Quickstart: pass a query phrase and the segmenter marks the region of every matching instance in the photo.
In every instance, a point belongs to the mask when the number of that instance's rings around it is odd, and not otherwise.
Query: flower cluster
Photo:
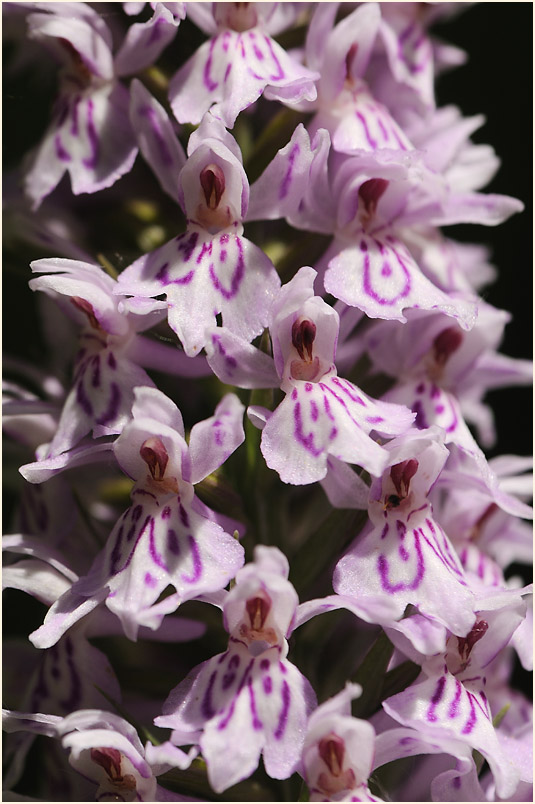
[[[512,679],[514,669],[532,670],[531,588],[517,572],[531,561],[529,457],[484,454],[497,440],[487,391],[531,382],[531,363],[498,352],[509,315],[482,298],[494,272],[485,248],[451,239],[443,228],[455,224],[498,225],[524,208],[516,198],[481,191],[500,165],[492,149],[470,139],[483,120],[435,102],[435,77],[462,60],[462,53],[434,37],[433,23],[459,10],[456,3],[151,3],[20,2],[3,4],[11,79],[38,72],[53,98],[47,123],[7,182],[6,212],[14,245],[37,314],[41,359],[7,356],[3,398],[7,476],[16,496],[4,549],[3,587],[24,616],[6,636],[5,800],[194,801],[200,800],[433,801],[527,800],[532,779],[531,704]]]

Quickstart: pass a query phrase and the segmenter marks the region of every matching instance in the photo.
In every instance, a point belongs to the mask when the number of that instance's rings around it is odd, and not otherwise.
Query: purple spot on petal
[[[169,519],[171,515],[171,508],[167,505],[162,511],[161,515],[162,519]]]
[[[272,692],[273,686],[271,677],[267,676],[263,678],[263,689],[265,694],[269,694]]]
[[[144,577],[144,581],[145,585],[151,588],[153,588],[156,586],[157,582],[156,578],[154,578],[151,574],[147,572]]]
[[[270,665],[270,661],[267,659],[262,659],[260,663],[260,666],[261,670],[265,670],[269,669]]]
[[[117,364],[116,359],[112,351],[109,351],[108,354],[107,361],[108,365],[112,370],[116,370]]]

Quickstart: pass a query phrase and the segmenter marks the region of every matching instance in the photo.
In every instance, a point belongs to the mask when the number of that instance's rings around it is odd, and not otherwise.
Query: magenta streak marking
[[[265,676],[263,679],[263,690],[265,694],[269,694],[271,693],[273,688],[271,676]]]
[[[286,680],[284,680],[282,686],[282,693],[283,705],[280,713],[277,727],[274,733],[274,737],[278,740],[282,738],[287,724],[290,705],[290,689]]]
[[[93,356],[93,364],[92,387],[96,388],[100,386],[101,381],[100,360],[100,355]]]
[[[332,384],[337,386],[344,393],[354,402],[366,408],[366,403],[363,398],[354,393],[352,387],[346,382],[346,383],[338,377],[333,377],[331,380]],[[375,420],[380,421],[384,420],[380,416]]]
[[[446,676],[441,676],[438,680],[436,688],[431,699],[431,703],[428,710],[427,715],[427,719],[431,722],[435,722],[438,718],[434,711],[441,700],[442,699],[446,682]]]
[[[186,510],[180,502],[179,507],[179,514],[180,520],[184,526],[184,527],[189,528],[190,523],[189,521],[189,517]]]
[[[387,535],[389,531],[389,526],[388,521],[385,525],[381,534],[381,540],[383,540]]]
[[[99,158],[99,139],[94,122],[93,113],[94,105],[92,99],[89,99],[87,106],[87,132],[92,155],[83,161],[84,166],[90,169],[96,168]]]
[[[377,147],[377,141],[371,137],[366,120],[364,116],[361,112],[357,111],[356,114],[357,119],[358,119],[363,127],[366,138],[371,148],[375,150]]]
[[[115,370],[117,366],[116,358],[115,357],[112,351],[111,350],[108,354],[107,363],[110,369]]]
[[[419,534],[413,530],[415,548],[417,555],[417,565],[415,577],[409,584],[402,581],[396,584],[392,584],[388,579],[389,569],[389,564],[385,554],[379,554],[377,565],[381,580],[381,585],[384,591],[391,593],[396,593],[400,591],[407,590],[413,591],[419,587],[424,576],[425,568],[425,564],[420,544]]]
[[[423,504],[423,505],[418,508],[411,510],[408,516],[407,517],[407,523],[413,514],[415,514],[421,511],[426,509],[428,506],[427,502]],[[432,530],[434,534],[434,529],[432,529]]]
[[[363,287],[366,294],[382,305],[386,305],[390,306],[396,304],[397,300],[405,298],[409,294],[411,287],[409,272],[396,251],[392,249],[396,259],[405,277],[405,284],[402,290],[393,298],[389,299],[376,293],[372,286],[371,279],[371,274],[370,257],[367,253],[364,259],[364,266]],[[381,251],[383,250],[378,242]]]
[[[344,400],[335,393],[332,388],[327,385],[323,383],[319,383],[322,390],[326,391],[332,395],[341,406],[342,406],[350,420],[359,430],[363,429],[360,422],[355,419],[350,412]],[[330,413],[329,415],[330,409],[329,404],[327,399],[324,395],[324,401],[327,413],[327,409],[329,406],[329,410],[328,414],[332,421],[335,421],[335,417]]]
[[[288,168],[279,189],[279,200],[281,200],[287,196],[291,182],[295,161],[300,152],[299,145],[296,143],[291,150],[288,159]]]
[[[209,49],[209,53],[208,58],[204,67],[203,76],[203,80],[206,87],[208,91],[212,92],[219,86],[218,82],[214,81],[211,77],[210,73],[212,65],[212,61],[214,48],[219,38],[218,36],[211,41]]]
[[[110,386],[111,392],[111,397],[107,407],[100,417],[96,419],[96,423],[102,426],[108,425],[115,420],[118,414],[121,400],[121,393],[118,385],[113,381]]]
[[[67,162],[71,162],[71,156],[68,151],[64,148],[59,133],[55,135],[54,142],[55,147],[56,155],[60,161]]]
[[[201,704],[201,714],[207,719],[211,719],[217,713],[212,702],[212,692],[217,674],[217,671],[214,670],[211,675],[206,689]]]
[[[301,416],[301,406],[300,402],[296,402],[294,406],[294,434],[298,442],[310,453],[315,457],[318,457],[324,451],[322,447],[316,447],[314,443],[314,435],[311,431],[306,437],[303,430],[303,424]]]
[[[227,714],[218,724],[218,730],[222,730],[226,728],[233,714],[238,697],[246,682],[255,659],[251,659],[244,672],[237,689],[234,698],[233,698]]]
[[[193,574],[189,577],[184,574],[181,576],[183,581],[187,583],[195,583],[200,579],[202,572],[202,564],[198,546],[196,541],[192,535],[188,535],[188,542],[192,554],[193,566]]]
[[[456,690],[454,698],[450,704],[448,712],[448,717],[453,720],[459,713],[459,703],[463,689],[462,684],[456,679]]]
[[[423,404],[420,400],[415,400],[412,406],[412,410],[416,415],[414,423],[418,429],[425,429],[429,426],[425,412]]]
[[[206,254],[211,255],[212,253],[212,241],[207,242],[203,243],[201,250],[196,259],[196,264],[200,264]]]
[[[285,78],[285,75],[281,65],[274,52],[271,40],[270,38],[264,35],[264,39],[267,45],[268,49],[278,71],[276,75],[272,75],[268,76],[269,81],[277,81]]]
[[[437,544],[432,542],[425,534],[423,530],[419,528],[419,532],[428,546],[445,566],[458,576],[457,580],[462,586],[467,586],[461,572],[452,560],[445,556]]]
[[[113,552],[112,555],[112,563],[110,569],[110,574],[113,576],[125,570],[129,565],[131,561],[139,541],[145,532],[150,522],[153,522],[153,518],[149,515],[147,516],[143,525],[140,531],[129,555],[124,565],[120,569],[116,569],[116,566],[119,556],[114,559]]]
[[[88,416],[93,416],[93,408],[91,402],[86,394],[83,384],[83,378],[78,383],[76,387],[76,399],[78,403],[84,412]]]
[[[156,141],[160,156],[163,164],[169,166],[173,164],[173,160],[167,144],[163,135],[160,122],[154,109],[149,106],[142,106],[139,111],[140,116],[145,117],[148,121],[152,130],[153,135]]]
[[[152,519],[150,524],[149,545],[149,553],[153,563],[168,573],[169,569],[167,565],[164,560],[163,556],[157,551],[155,540],[155,535],[154,520]]]
[[[384,139],[388,141],[389,137],[388,132],[383,122],[379,113],[378,111],[376,114],[376,120],[378,124]]]
[[[263,724],[260,720],[258,716],[252,681],[252,677],[249,677],[247,684],[248,686],[251,712],[252,716],[252,725],[254,730],[260,730],[263,728]]]
[[[231,278],[231,285],[230,290],[225,289],[221,283],[215,272],[214,264],[210,263],[209,273],[213,284],[216,290],[220,292],[223,297],[228,300],[234,298],[238,292],[240,286],[244,276],[244,271],[245,267],[243,255],[243,246],[240,238],[236,238],[236,243],[239,253],[235,270]]]
[[[223,81],[226,83],[230,74],[232,68],[232,64],[230,61],[227,65],[224,75]]]
[[[319,414],[319,410],[317,405],[315,401],[311,399],[310,406],[310,412],[312,421],[317,421]]]
[[[475,696],[467,690],[466,691],[468,696],[470,707],[470,714],[462,730],[461,734],[467,734],[471,733],[477,721],[477,717],[474,702]]]

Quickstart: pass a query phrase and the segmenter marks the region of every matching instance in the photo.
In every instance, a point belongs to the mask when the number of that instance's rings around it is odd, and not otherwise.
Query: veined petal
[[[55,13],[39,13],[28,15],[28,36],[33,39],[39,40],[55,49],[61,55],[63,61],[70,64],[72,60],[71,49],[75,52],[91,75],[103,79],[111,79],[113,75],[113,61],[111,49],[101,25],[99,31],[93,20],[78,18],[73,14],[73,7],[77,4],[70,4],[71,8],[67,11],[60,13],[54,9]],[[72,67],[76,72],[76,64]]]
[[[414,518],[405,522],[393,515],[387,518],[383,527],[377,527],[359,539],[336,566],[333,585],[337,593],[354,597],[361,603],[369,596],[387,595],[398,607],[398,620],[402,616],[407,605],[413,604],[422,614],[426,614],[462,637],[467,634],[475,621],[474,607],[475,599],[467,584],[462,567],[447,536],[432,518],[428,506],[423,505],[424,511],[415,512]]]
[[[363,310],[369,317],[406,321],[402,310],[415,307],[438,310],[457,319],[464,330],[473,326],[475,303],[461,299],[454,299],[434,286],[421,272],[407,248],[396,238],[388,235],[384,240],[361,233],[358,237],[358,245],[346,247],[329,261],[325,277],[325,289],[346,303]]]
[[[244,388],[274,388],[279,386],[280,380],[271,357],[232,333],[225,327],[214,328],[209,341],[204,345],[207,353],[207,362],[218,378],[224,383]]]
[[[131,169],[137,153],[137,146],[128,115],[129,96],[126,88],[119,84],[107,83],[102,86],[63,96],[63,109],[58,117],[52,122],[35,154],[30,168],[25,178],[25,188],[35,208],[40,204],[43,198],[53,190],[65,170],[70,174],[73,194],[93,193],[110,186]]]
[[[232,127],[240,111],[248,107],[263,93],[269,98],[296,102],[302,99],[313,100],[316,96],[314,81],[319,75],[308,70],[292,60],[276,42],[257,29],[240,33],[227,29],[201,46],[196,53],[179,71],[170,83],[170,100],[173,111],[179,122],[199,123],[204,113],[214,104],[212,113],[223,121],[228,128]]]
[[[140,149],[144,157],[154,172],[163,190],[178,203],[179,197],[179,174],[185,163],[186,159],[183,149],[173,129],[172,124],[163,108],[141,83],[136,79],[132,81],[131,92],[130,118],[138,139]]]
[[[227,394],[217,406],[214,416],[194,425],[190,434],[189,449],[192,471],[191,480],[193,484],[197,483],[216,469],[238,448],[245,438],[243,423],[244,406],[235,394]]]
[[[210,338],[216,322],[216,315],[221,312],[224,325],[237,336],[249,341],[269,325],[273,299],[280,285],[280,280],[269,258],[257,247],[247,240],[236,235],[225,233],[214,236],[194,230],[184,234],[157,250],[142,257],[121,274],[118,284],[119,293],[152,296],[167,293],[169,309],[169,323],[183,343],[186,354],[194,357]],[[193,308],[197,315],[190,315]]]
[[[284,482],[300,485],[314,482],[325,477],[327,470],[327,456],[331,455],[343,461],[359,464],[376,476],[381,474],[388,460],[388,453],[367,435],[373,429],[393,428],[400,432],[410,426],[412,416],[402,408],[390,411],[397,416],[397,423],[387,421],[377,410],[374,402],[347,381],[334,376],[325,381],[314,383],[300,381],[272,414],[263,430],[261,448],[267,464],[278,472]]]
[[[495,777],[498,794],[501,798],[507,798],[513,793],[519,780],[519,771],[510,763],[502,750],[493,727],[489,705],[483,692],[471,691],[448,672],[438,677],[429,678],[388,699],[383,703],[383,707],[388,714],[403,725],[412,727],[433,740],[442,737],[453,739],[460,743],[460,751],[466,745],[477,749],[487,760]]]
[[[125,38],[115,57],[115,66],[116,74],[120,76],[133,74],[139,72],[155,63],[162,52],[175,37],[180,20],[175,17],[166,7],[165,3],[157,3],[151,19],[144,23],[135,23],[130,25]]]
[[[303,125],[299,124],[292,135],[290,142],[276,154],[274,158],[250,189],[250,200],[246,220],[270,220],[289,216],[296,212],[300,202],[305,194],[308,184],[310,168],[313,156],[311,148],[309,135]]]

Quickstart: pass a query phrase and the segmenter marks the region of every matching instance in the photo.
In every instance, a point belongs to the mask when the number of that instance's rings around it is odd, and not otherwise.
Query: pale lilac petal
[[[333,26],[338,8],[338,4],[333,2],[327,3],[318,3],[311,17],[307,32],[306,43],[306,60],[311,69],[320,70],[322,65],[327,37]]]
[[[251,187],[249,204],[246,220],[270,220],[290,216],[296,211],[306,191],[313,154],[311,149],[309,136],[303,125],[299,124],[292,135],[290,142],[278,152],[261,175]]]
[[[324,613],[342,608],[348,610],[364,621],[370,623],[389,624],[399,616],[398,610],[395,602],[385,596],[380,594],[374,597],[363,597],[359,599],[342,594],[337,594],[307,601],[298,606],[295,617],[294,630],[298,627],[314,617]]]
[[[500,746],[493,726],[488,703],[483,692],[472,692],[448,673],[439,677],[429,678],[388,699],[383,703],[383,707],[388,714],[403,725],[412,727],[428,737],[431,741],[442,736],[458,741],[460,751],[465,745],[476,747],[488,762],[495,778],[498,794],[501,798],[506,798],[514,792],[519,780],[519,771],[509,763]]]
[[[145,368],[153,369],[183,377],[197,378],[211,376],[211,369],[204,356],[200,355],[194,358],[189,357],[176,345],[171,345],[164,342],[137,336],[132,343],[128,350],[128,354],[134,361]]]
[[[290,58],[276,42],[257,29],[240,33],[227,29],[200,47],[192,58],[184,65],[170,82],[170,103],[177,120],[182,123],[199,123],[204,113],[211,107],[214,116],[220,118],[228,128],[232,128],[239,112],[251,105],[263,93],[272,100],[298,101],[302,99],[312,100],[317,96],[314,82],[318,75],[301,66]]]
[[[120,519],[109,538],[105,548],[86,577],[81,579],[74,588],[76,593],[87,595],[107,595],[107,607],[120,618],[129,639],[136,639],[138,629],[141,625],[157,630],[165,614],[172,612],[184,601],[223,588],[243,564],[244,548],[218,525],[182,505],[179,497],[170,497],[165,505],[142,506],[138,501]],[[177,593],[157,603],[160,594],[169,585],[173,586]]]
[[[330,502],[333,507],[365,510],[368,506],[369,488],[365,482],[351,467],[333,456],[329,456],[327,460],[327,474],[320,482]]]
[[[49,610],[42,625],[29,635],[29,639],[36,648],[43,649],[52,647],[69,629],[83,618],[91,613],[106,597],[106,590],[102,590],[97,594],[91,597],[83,597],[69,590],[56,600]]]
[[[519,200],[503,195],[472,193],[451,193],[441,204],[441,209],[439,213],[431,217],[430,221],[433,225],[440,226],[462,223],[473,223],[491,226],[499,225],[512,215],[523,211],[525,205]]]
[[[359,538],[347,554],[339,561],[335,570],[333,585],[338,593],[353,597],[361,604],[369,596],[386,595],[399,608],[396,619],[400,619],[409,603],[416,606],[421,614],[428,615],[457,634],[464,636],[469,632],[475,620],[474,607],[475,599],[467,584],[462,567],[447,536],[431,518],[429,506],[422,506],[425,510],[417,513],[411,521],[396,520],[395,516],[387,518],[383,527],[379,526]]]
[[[283,482],[298,485],[307,484],[323,479],[327,473],[327,458],[329,454],[343,461],[359,464],[376,476],[382,473],[388,455],[367,434],[373,427],[364,425],[363,409],[355,411],[356,404],[351,398],[351,392],[346,393],[323,383],[306,383],[300,380],[271,415],[262,432],[261,450],[268,466],[278,472]],[[356,412],[361,414],[357,419]]]
[[[249,343],[237,337],[224,326],[213,330],[210,341],[206,343],[207,362],[218,378],[224,383],[244,388],[270,388],[279,386],[280,381],[272,358]]]
[[[177,238],[156,251],[142,257],[120,275],[118,283],[118,292],[132,295],[151,296],[167,293],[169,308],[169,323],[181,340],[187,356],[195,356],[210,338],[216,322],[216,315],[221,312],[224,325],[240,338],[250,341],[270,323],[272,302],[280,285],[280,280],[270,260],[258,247],[243,238],[226,233],[214,236],[196,229]],[[191,316],[191,309],[196,309],[196,316]]]
[[[49,14],[32,14],[28,16],[28,36],[52,47],[68,62],[71,58],[70,53],[70,47],[74,48],[86,67],[93,76],[108,80],[113,77],[113,59],[109,43],[103,35],[101,19],[100,31],[90,22],[65,11],[61,14],[57,13]],[[72,7],[77,4],[70,4],[72,13]]]
[[[158,745],[154,745],[148,742],[145,747],[145,758],[150,765],[154,774],[159,775],[173,768],[178,768],[183,771],[188,768],[199,752],[198,748],[194,747],[187,753],[174,746],[170,741],[166,741]]]
[[[379,30],[385,46],[389,66],[396,81],[409,87],[416,92],[418,97],[425,106],[430,107],[434,106],[434,79],[435,68],[431,41],[423,25],[419,22],[415,13],[404,14],[403,10],[396,8],[389,9],[387,5]]]
[[[40,559],[48,564],[57,571],[68,581],[74,582],[78,576],[70,568],[65,565],[62,552],[50,545],[45,544],[42,538],[29,536],[22,534],[15,534],[2,537],[2,550],[23,555],[28,555]]]
[[[66,469],[104,460],[109,462],[109,454],[113,449],[113,443],[93,444],[79,446],[68,452],[65,452],[50,458],[44,458],[33,463],[26,464],[18,468],[21,474],[29,483],[40,483]]]
[[[62,571],[48,566],[41,560],[35,559],[24,559],[4,567],[2,574],[2,588],[16,589],[30,594],[45,605],[52,605],[70,586],[70,582]]]
[[[57,727],[64,720],[60,716],[45,714],[34,714],[19,712],[7,709],[2,709],[2,729],[8,733],[23,731],[30,731],[35,733],[53,737],[57,735]]]
[[[131,95],[130,118],[137,137],[141,152],[155,174],[163,190],[178,203],[179,197],[179,174],[185,163],[186,159],[185,154],[165,110],[136,78],[131,85]]]
[[[189,449],[192,469],[191,482],[195,485],[218,468],[237,448],[245,439],[243,423],[244,406],[235,394],[227,394],[217,406],[214,416],[194,425],[190,432]]]
[[[118,76],[129,75],[142,70],[154,64],[162,52],[175,37],[179,22],[167,8],[161,3],[157,3],[152,18],[144,23],[135,23],[130,26],[124,40],[115,57],[115,71]]]
[[[350,305],[358,307],[370,317],[406,321],[403,310],[414,307],[437,310],[457,319],[464,329],[470,329],[474,322],[476,306],[470,302],[452,298],[433,285],[424,277],[407,248],[396,238],[388,235],[384,240],[361,233],[358,245],[345,248],[330,260],[325,277],[325,290]]]

